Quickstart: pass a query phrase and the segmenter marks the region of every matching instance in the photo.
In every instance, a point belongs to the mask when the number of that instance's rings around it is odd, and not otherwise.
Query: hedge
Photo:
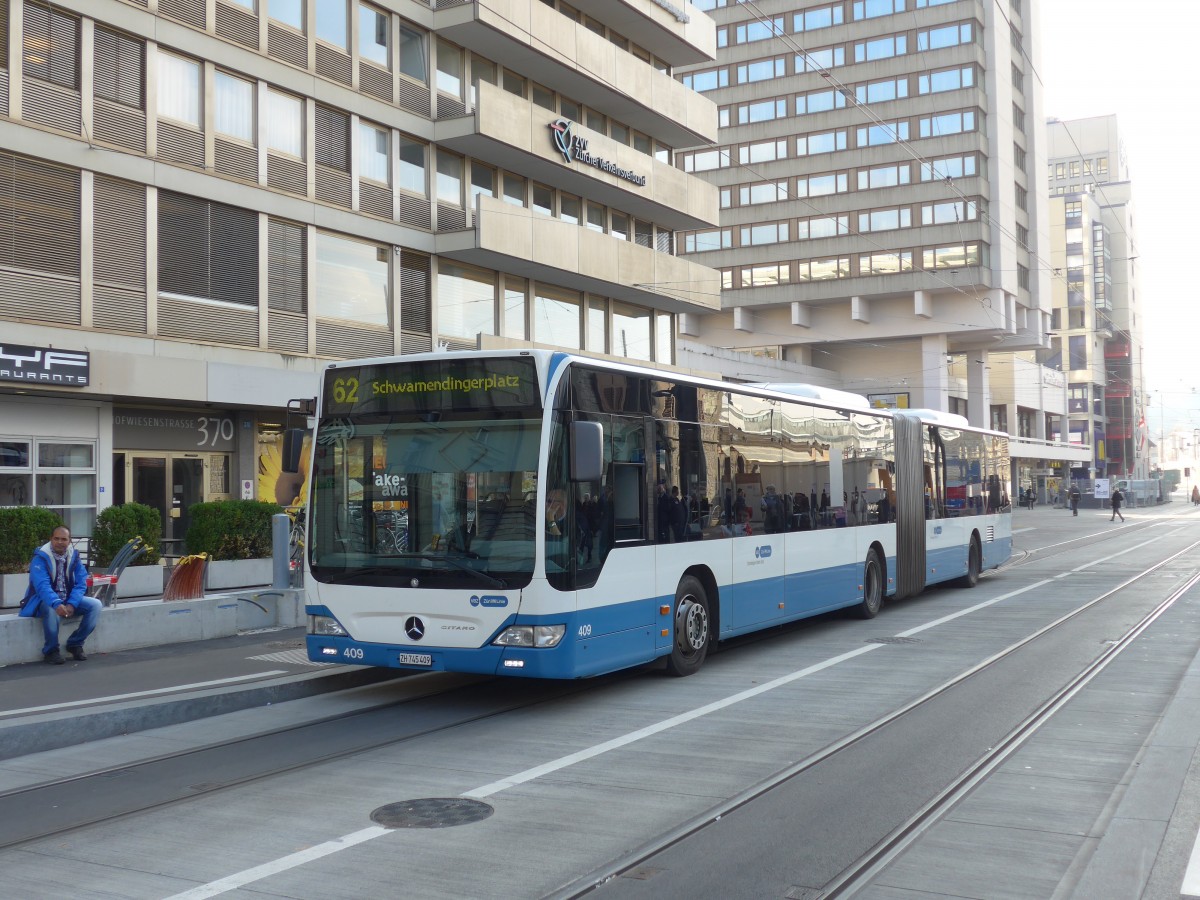
[[[275,503],[250,500],[224,500],[196,504],[190,507],[191,524],[185,537],[188,554],[207,553],[212,560],[232,560],[270,557],[272,549],[271,528],[271,516],[284,512],[283,508]]]
[[[63,523],[59,515],[52,511],[41,507],[18,507],[14,508],[0,508],[0,574],[19,574],[28,572],[33,555],[39,547],[49,541],[54,530]]]
[[[97,517],[91,542],[92,562],[94,566],[109,566],[117,554],[130,539],[140,536],[149,548],[133,565],[156,565],[160,559],[160,544],[162,529],[161,513],[152,507],[138,503],[127,503],[117,506],[111,506],[101,511]]]

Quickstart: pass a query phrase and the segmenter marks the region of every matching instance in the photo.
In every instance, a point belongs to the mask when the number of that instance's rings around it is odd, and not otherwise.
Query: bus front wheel
[[[976,536],[972,536],[969,548],[967,573],[958,580],[958,585],[967,588],[974,588],[979,580],[982,569],[982,552],[979,540]]]
[[[863,599],[855,609],[856,614],[861,618],[866,619],[874,618],[880,610],[883,600],[883,592],[884,572],[883,565],[876,550],[872,547],[868,552],[864,565],[863,578]]]
[[[694,576],[685,576],[680,582],[675,596],[674,611],[674,635],[672,651],[667,662],[667,671],[672,675],[681,677],[691,675],[698,671],[706,658],[710,637],[710,618],[708,600],[703,585]]]

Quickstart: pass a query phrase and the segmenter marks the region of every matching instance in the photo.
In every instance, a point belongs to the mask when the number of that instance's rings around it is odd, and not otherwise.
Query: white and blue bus
[[[306,551],[307,652],[312,661],[561,679],[587,677],[662,659],[674,675],[697,672],[713,642],[841,608],[873,618],[886,598],[907,598],[933,583],[954,580],[973,587],[983,569],[999,567],[1012,553],[1007,436],[968,427],[964,418],[937,412],[874,410],[858,395],[796,385],[740,385],[548,351],[437,353],[331,364],[324,373],[312,446]]]

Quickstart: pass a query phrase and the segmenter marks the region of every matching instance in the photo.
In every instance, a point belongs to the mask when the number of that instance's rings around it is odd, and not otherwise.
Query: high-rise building
[[[1135,217],[1129,168],[1115,115],[1067,121],[1051,120],[1047,123],[1047,162],[1050,188],[1051,256],[1053,262],[1052,345],[1042,360],[1067,374],[1069,401],[1069,441],[1092,449],[1090,465],[1076,467],[1076,477],[1148,477],[1151,469],[1146,388],[1143,376],[1143,321],[1141,300],[1138,295]]]
[[[880,403],[964,412],[973,424],[987,426],[992,405],[988,361],[994,354],[1045,347],[1050,328],[1047,201],[1041,88],[1035,72],[1036,29],[1029,0],[755,0],[702,0],[697,5],[717,21],[717,61],[682,69],[681,80],[717,103],[720,129],[717,142],[678,154],[679,165],[717,185],[721,210],[720,228],[692,229],[681,235],[682,251],[722,272],[722,311],[681,316],[681,348],[699,355],[704,344],[722,349],[751,349],[791,361],[801,378],[815,378],[867,395]],[[949,363],[964,360],[965,391],[959,394]],[[708,352],[703,361],[710,368],[721,360]]]
[[[713,141],[717,133],[715,106],[672,77],[673,67],[713,59],[716,35],[710,19],[662,0],[591,0],[587,3],[429,0],[0,0],[0,506],[41,505],[58,510],[78,534],[89,534],[98,508],[134,499],[161,509],[167,538],[182,538],[192,502],[239,496],[294,502],[299,484],[280,476],[277,443],[287,400],[315,394],[316,374],[327,359],[518,342],[673,364],[677,317],[719,308],[719,276],[702,263],[674,256],[674,232],[716,226],[717,189],[674,166],[674,148]]]

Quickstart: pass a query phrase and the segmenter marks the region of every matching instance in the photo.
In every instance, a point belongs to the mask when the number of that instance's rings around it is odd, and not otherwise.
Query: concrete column
[[[258,220],[258,324],[258,338],[259,348],[267,349],[269,338],[269,318],[270,314],[269,303],[269,266],[270,262],[269,243],[269,216],[265,213],[259,213]]]
[[[360,132],[360,116],[356,113],[350,113],[350,148],[351,204],[351,210],[360,212],[360,155],[362,138]]]
[[[986,428],[990,426],[990,384],[987,352],[981,349],[968,351],[967,373],[968,387],[968,421],[973,427]]]
[[[147,40],[145,52],[145,73],[144,96],[146,115],[146,157],[153,160],[157,155],[157,129],[158,63],[157,59],[158,49],[157,42]]]
[[[94,99],[95,37],[95,21],[88,18],[82,18],[80,22],[79,37],[79,84],[81,99],[81,120],[84,136],[90,143],[95,132]]]
[[[701,334],[701,326],[702,318],[699,314],[691,313],[680,313],[677,317],[679,334],[698,338]]]
[[[948,411],[949,368],[946,360],[948,349],[947,335],[943,334],[922,336],[921,343],[920,367],[921,375],[919,380],[920,388],[912,399],[914,407]]]
[[[158,191],[156,187],[148,187],[146,198],[146,274],[147,335],[157,336],[158,252]]]
[[[933,315],[933,310],[932,299],[929,293],[925,291],[916,291],[913,296],[914,304],[914,315],[921,318],[930,319]]]
[[[256,124],[256,139],[255,143],[258,163],[258,183],[265,186],[268,182],[268,159],[267,142],[268,126],[267,121],[268,99],[268,84],[264,81],[257,81],[256,86],[256,105],[257,109]]]
[[[733,322],[735,330],[751,333],[755,331],[754,324],[754,320],[752,310],[746,307],[735,307],[733,311]]]
[[[791,321],[794,326],[807,328],[811,327],[810,308],[805,304],[799,301],[793,301],[791,304]]]
[[[81,177],[80,218],[80,255],[81,327],[90,329],[93,325],[94,275],[94,239],[95,235],[94,198],[94,173],[83,169]]]
[[[8,6],[8,43],[7,54],[9,74],[9,114],[11,118],[19,120],[23,117],[23,46],[22,41],[24,30],[24,0],[0,0],[0,2]]]
[[[851,317],[853,321],[869,324],[870,320],[870,305],[868,299],[857,296],[851,297]]]

